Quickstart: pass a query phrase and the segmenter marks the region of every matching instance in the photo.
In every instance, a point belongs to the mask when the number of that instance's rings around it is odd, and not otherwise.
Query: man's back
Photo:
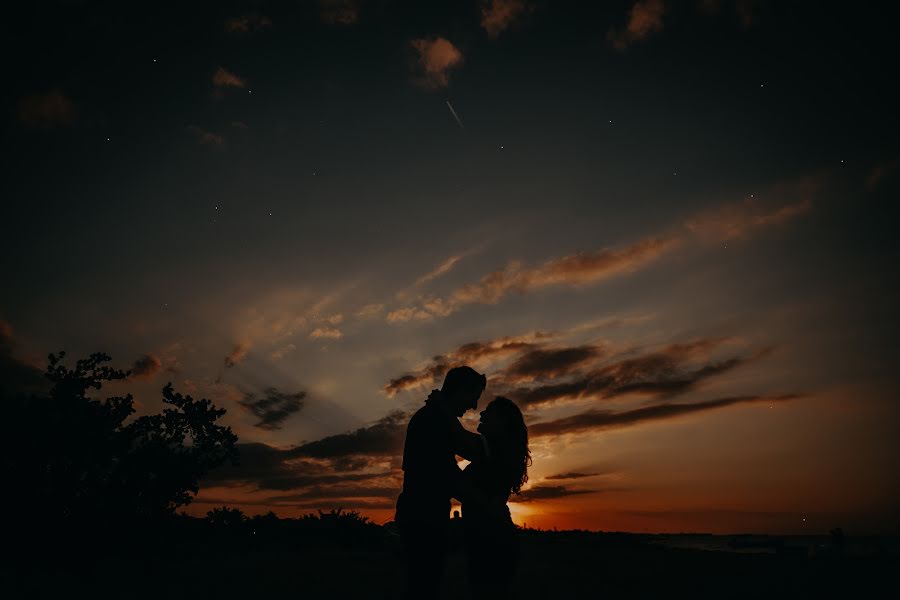
[[[397,507],[397,522],[408,521],[442,523],[449,519],[450,500],[459,471],[456,465],[452,434],[455,419],[444,412],[436,402],[429,401],[415,413],[408,424],[403,457],[404,483]]]

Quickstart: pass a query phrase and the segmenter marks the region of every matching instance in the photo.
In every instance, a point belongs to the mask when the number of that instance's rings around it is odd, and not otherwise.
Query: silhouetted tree
[[[46,376],[53,385],[46,395],[8,393],[3,402],[7,415],[3,459],[6,483],[14,493],[2,495],[5,515],[24,510],[44,522],[119,522],[171,515],[177,507],[188,504],[199,488],[198,483],[208,470],[228,460],[235,462],[237,438],[229,428],[215,423],[226,413],[205,399],[196,400],[175,392],[169,382],[162,391],[166,408],[160,413],[129,419],[135,411],[132,394],[99,400],[88,396],[106,383],[126,379],[130,373],[107,366],[110,356],[98,352],[77,362],[72,370],[63,365],[64,352],[49,355]]]
[[[224,506],[207,512],[206,521],[215,527],[237,528],[241,527],[248,522],[248,518],[240,509]]]

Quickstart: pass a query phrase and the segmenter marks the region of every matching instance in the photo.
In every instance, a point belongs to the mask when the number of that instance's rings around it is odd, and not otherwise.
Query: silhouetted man
[[[408,424],[403,457],[404,480],[402,493],[398,499],[396,517],[406,549],[407,563],[407,598],[426,599],[435,597],[439,587],[447,551],[450,521],[449,516],[451,497],[459,497],[461,472],[456,463],[456,454],[471,461],[487,449],[480,435],[465,430],[458,420],[467,410],[476,409],[478,400],[486,385],[486,378],[468,366],[451,369],[446,375],[440,392],[433,392],[422,408],[417,411]]]

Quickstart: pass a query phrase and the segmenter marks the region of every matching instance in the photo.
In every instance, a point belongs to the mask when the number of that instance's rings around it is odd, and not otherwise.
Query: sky
[[[514,399],[526,415],[533,458],[527,487],[509,503],[515,522],[533,527],[650,532],[825,533],[833,526],[864,533],[900,532],[900,387],[897,375],[900,148],[893,57],[899,43],[882,9],[744,0],[584,2],[521,0],[325,1],[152,3],[50,2],[13,8],[4,23],[4,156],[0,306],[0,365],[44,365],[47,353],[64,349],[72,358],[103,350],[132,375],[103,392],[132,391],[141,413],[160,410],[164,383],[228,409],[224,421],[240,436],[241,464],[212,472],[188,512],[198,515],[223,504],[290,517],[330,507],[358,510],[381,524],[391,518],[402,475],[399,464],[406,421],[452,365],[469,364],[489,377],[480,408],[498,394]]]

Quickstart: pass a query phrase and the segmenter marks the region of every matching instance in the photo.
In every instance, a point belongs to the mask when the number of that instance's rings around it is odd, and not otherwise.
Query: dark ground
[[[402,562],[396,538],[377,526],[367,525],[364,533],[318,532],[299,542],[290,535],[271,536],[262,531],[223,532],[159,537],[152,548],[143,542],[144,535],[128,535],[106,549],[90,549],[90,544],[36,545],[28,559],[20,553],[17,560],[5,561],[0,573],[3,598],[161,598],[172,599],[365,598],[401,598]],[[841,552],[824,544],[818,548],[791,547],[782,552],[748,553],[671,548],[664,545],[670,538],[623,534],[575,532],[538,532],[531,530],[521,533],[522,555],[514,598],[521,599],[586,598],[900,598],[896,575],[900,562],[891,540],[869,540],[860,551],[851,551],[853,539],[848,539],[848,550]],[[467,598],[464,560],[460,551],[453,552],[448,564],[444,598]]]

